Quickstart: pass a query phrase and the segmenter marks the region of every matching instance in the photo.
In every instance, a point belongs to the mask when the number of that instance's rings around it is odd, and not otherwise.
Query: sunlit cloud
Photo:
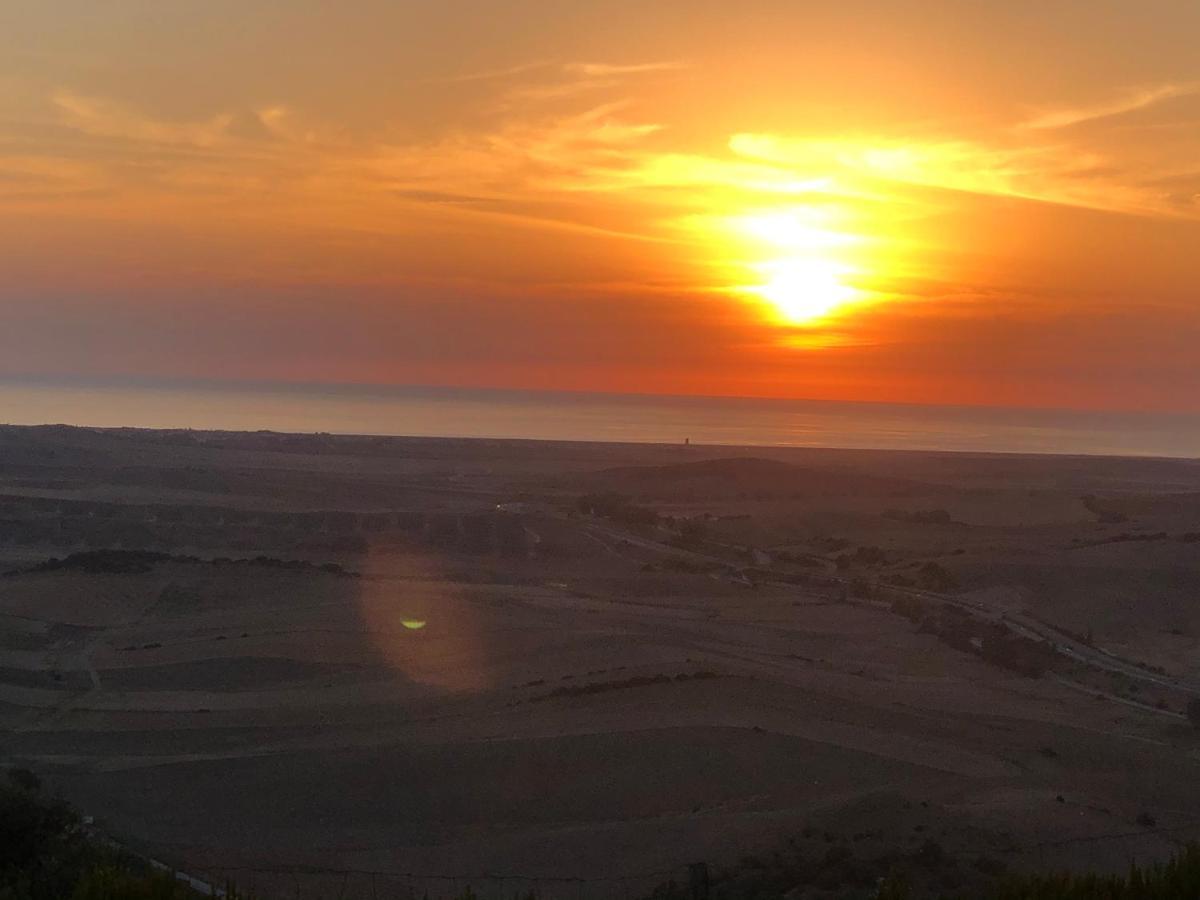
[[[32,155],[0,155],[0,199],[12,199],[36,197],[48,200],[59,199],[69,195],[87,193],[95,190],[102,176],[102,168],[90,161],[50,158]]]
[[[1061,145],[1025,145],[960,138],[916,139],[886,135],[823,136],[741,132],[730,135],[725,153],[674,150],[666,124],[633,115],[631,103],[616,98],[569,111],[528,107],[492,126],[415,144],[351,139],[280,104],[222,113],[195,121],[162,121],[115,102],[62,90],[52,100],[66,125],[89,139],[121,139],[160,152],[154,177],[132,188],[212,205],[218,197],[260,195],[260,215],[324,212],[321,226],[381,234],[416,234],[423,226],[446,227],[452,219],[479,225],[672,246],[660,265],[683,267],[655,279],[762,303],[779,326],[807,325],[802,341],[808,348],[853,342],[833,318],[857,314],[879,303],[921,300],[903,286],[930,274],[921,220],[938,214],[952,201],[927,191],[1014,198],[1149,215],[1162,214],[1164,203],[1148,186],[1120,181],[1120,169],[1102,156]],[[579,63],[551,67],[561,75],[544,86],[646,76],[679,68],[678,62],[619,65]],[[546,67],[538,64],[476,75],[519,79]],[[606,282],[580,273],[580,285]],[[163,148],[189,149],[162,158]],[[397,217],[397,203],[415,211]],[[632,292],[656,290],[649,281]],[[796,345],[795,333],[780,338]]]
[[[1113,159],[1071,145],[991,146],[976,141],[958,140],[921,141],[891,137],[855,137],[837,140],[801,138],[763,134],[739,134],[732,137],[729,145],[734,154],[804,172],[836,171],[871,180],[980,195],[1008,197],[1108,211],[1146,215],[1177,215],[1180,211],[1165,202],[1161,193],[1147,188],[1132,176],[1122,177],[1122,168]]]
[[[1059,129],[1086,122],[1117,116],[1147,108],[1163,101],[1200,92],[1200,83],[1171,83],[1127,92],[1118,98],[1094,105],[1048,110],[1021,124],[1020,128],[1036,130]]]
[[[52,102],[61,111],[65,125],[91,136],[124,138],[129,140],[173,144],[189,144],[201,147],[213,146],[225,137],[235,117],[232,113],[221,114],[201,122],[172,123],[140,114],[113,100],[83,96],[67,90],[60,90],[53,95]]]
[[[682,61],[662,61],[654,62],[627,64],[617,64],[594,62],[571,63],[566,66],[567,71],[589,77],[602,77],[643,74],[682,70],[688,68],[688,64]]]
[[[506,79],[549,68],[556,65],[553,61],[544,60],[491,69],[438,76],[432,76],[419,79],[419,83],[430,84],[454,84],[476,82],[482,82]]]
[[[496,106],[502,111],[528,111],[530,106],[568,99],[583,95],[628,90],[630,82],[641,77],[686,69],[688,64],[677,61],[653,61],[640,63],[618,64],[599,62],[578,62],[544,65],[512,72],[505,76],[531,75],[539,70],[550,73],[551,77],[518,79],[499,96]]]

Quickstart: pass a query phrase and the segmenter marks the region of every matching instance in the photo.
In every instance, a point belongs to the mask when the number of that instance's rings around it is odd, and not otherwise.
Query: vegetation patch
[[[903,587],[914,587],[925,590],[943,593],[957,590],[960,586],[954,575],[938,563],[931,561],[927,561],[919,566],[915,572],[909,575],[897,573],[887,576],[885,580],[888,584]]]
[[[748,856],[725,868],[692,867],[697,875],[686,883],[672,881],[661,884],[642,900],[688,900],[700,896],[717,900],[813,900],[832,897],[865,900],[931,900],[935,898],[977,898],[981,900],[1162,900],[1200,897],[1200,844],[1188,844],[1168,862],[1148,865],[1132,864],[1126,874],[1104,875],[1088,873],[1015,874],[1000,860],[986,856],[956,856],[931,839],[911,852],[885,852],[874,856],[858,855],[850,843],[835,838],[825,850],[802,851],[796,842],[766,858]]]
[[[44,796],[38,776],[26,769],[10,769],[5,784],[0,784],[0,896],[6,900],[182,900],[198,900],[202,895],[165,872],[154,870],[147,862],[110,844],[89,828],[77,812],[64,802]],[[240,896],[231,888],[224,893],[227,900],[235,900]]]
[[[995,665],[1028,677],[1038,677],[1058,663],[1058,657],[1051,645],[1016,634],[1003,624],[978,619],[953,604],[947,603],[935,605],[918,597],[900,595],[892,601],[891,611],[919,625],[922,632],[932,634],[945,644],[963,652],[974,654]]]
[[[613,521],[619,524],[632,527],[657,525],[660,517],[654,510],[634,504],[630,498],[615,492],[604,492],[583,495],[575,502],[579,512]]]
[[[1089,494],[1082,497],[1081,502],[1087,510],[1096,516],[1098,522],[1102,524],[1119,524],[1127,522],[1129,517],[1124,513],[1114,508],[1094,495]]]

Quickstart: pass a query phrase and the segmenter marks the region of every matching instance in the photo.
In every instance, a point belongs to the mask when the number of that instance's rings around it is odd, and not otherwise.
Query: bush
[[[64,802],[41,796],[38,776],[24,769],[15,769],[8,772],[9,787],[0,787],[0,897],[4,900],[199,900],[200,895],[168,874],[152,872],[142,860],[99,843],[90,836],[77,813]],[[237,892],[228,892],[226,898],[234,900]]]
[[[138,875],[114,866],[100,866],[86,873],[76,884],[69,900],[190,900],[198,895],[168,873],[155,873],[147,875]],[[230,900],[235,896],[235,891],[227,891],[226,896]]]
[[[1111,900],[1151,900],[1155,898],[1191,898],[1200,896],[1200,845],[1190,843],[1174,858],[1164,864],[1145,867],[1132,865],[1128,875],[1103,876],[1094,874],[1069,874],[1013,876],[1003,881],[990,896],[996,900]]]
[[[613,492],[590,494],[579,497],[576,503],[577,510],[583,513],[608,519],[626,526],[657,525],[660,518],[658,514],[652,510],[633,504],[626,496]]]
[[[917,572],[919,586],[927,590],[941,592],[952,591],[959,587],[957,579],[947,570],[936,562],[928,561]]]
[[[1127,875],[1072,874],[1007,874],[1004,862],[979,856],[971,866],[958,868],[955,860],[930,841],[914,854],[904,856],[893,854],[870,861],[850,859],[839,853],[836,859],[806,861],[799,857],[779,858],[762,868],[741,866],[720,873],[714,878],[712,896],[724,900],[763,900],[785,896],[809,896],[870,897],[874,900],[904,900],[920,896],[972,897],[982,900],[1150,900],[1200,897],[1200,845],[1190,843],[1174,858],[1164,864],[1141,867],[1133,865]],[[650,896],[656,900],[689,900],[696,895],[675,881],[658,886]],[[805,890],[814,886],[831,893],[817,893]],[[868,893],[861,889],[874,883],[879,885]]]

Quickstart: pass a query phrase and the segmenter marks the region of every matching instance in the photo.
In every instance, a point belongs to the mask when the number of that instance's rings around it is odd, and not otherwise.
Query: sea
[[[263,383],[97,382],[63,379],[0,378],[0,424],[69,424],[78,426],[387,435],[758,446],[784,446],[1174,457],[1200,458],[1200,414],[1063,410],[691,396],[669,396],[411,386],[284,385]]]

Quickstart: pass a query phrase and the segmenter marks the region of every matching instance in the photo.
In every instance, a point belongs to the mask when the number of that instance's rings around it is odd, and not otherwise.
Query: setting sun
[[[805,324],[822,318],[855,299],[859,292],[842,281],[850,271],[847,267],[831,259],[817,258],[788,258],[760,264],[757,268],[767,280],[761,285],[748,288],[749,292],[758,296],[770,303],[779,317],[789,324]]]
[[[743,266],[755,276],[753,283],[739,286],[739,292],[769,304],[773,319],[784,325],[802,325],[820,320],[861,297],[862,293],[848,282],[861,271],[847,259],[848,249],[863,243],[862,238],[830,228],[831,211],[826,207],[801,206],[784,210],[736,216],[728,222],[739,239],[738,251],[748,256]]]
[[[814,322],[858,297],[859,293],[845,279],[855,273],[853,267],[840,257],[840,250],[860,243],[857,236],[837,232],[821,225],[829,219],[829,211],[813,206],[798,208],[770,214],[745,216],[737,220],[737,227],[767,248],[770,257],[750,265],[764,280],[746,289],[749,293],[767,301],[784,324],[798,325]]]

